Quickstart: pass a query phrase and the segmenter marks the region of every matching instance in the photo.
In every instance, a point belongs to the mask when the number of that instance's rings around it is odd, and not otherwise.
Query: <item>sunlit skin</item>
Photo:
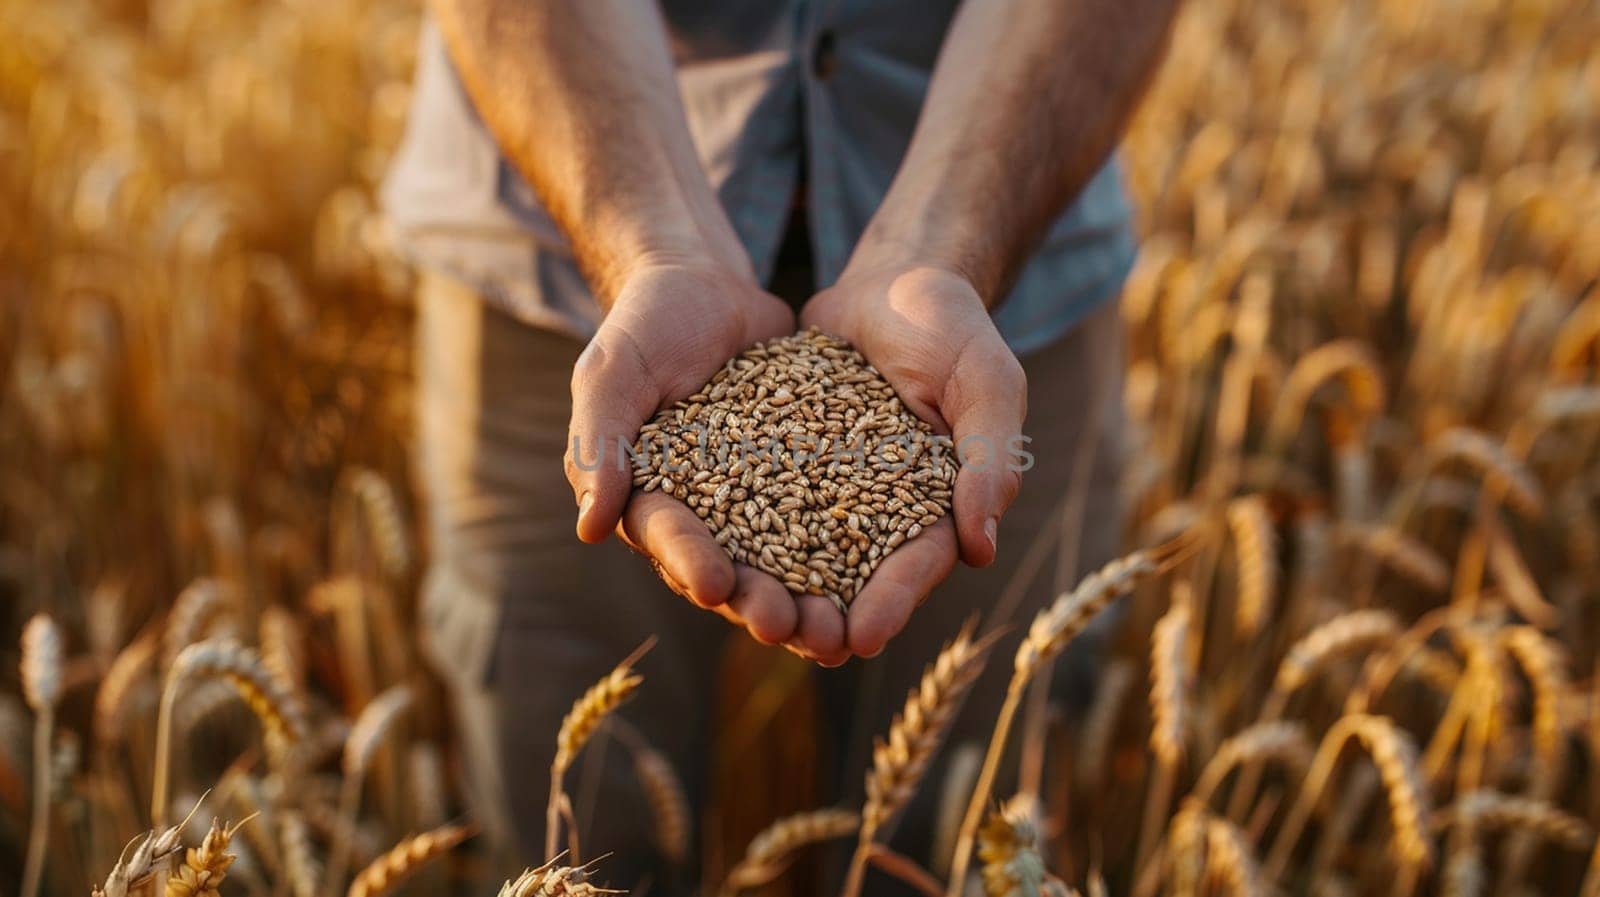
[[[577,536],[590,543],[614,532],[652,559],[670,587],[768,644],[782,643],[826,666],[879,653],[958,560],[983,567],[996,557],[998,523],[1020,488],[1020,476],[999,464],[971,465],[958,477],[952,514],[886,559],[844,616],[823,596],[791,596],[775,578],[729,560],[690,509],[660,494],[632,495],[630,471],[573,462],[571,435],[588,445],[629,441],[654,411],[697,390],[726,359],[755,342],[815,324],[856,344],[918,414],[957,438],[980,433],[997,445],[1024,431],[1026,386],[1022,370],[988,316],[1046,228],[1105,161],[1157,62],[1177,0],[1080,0],[1070,3],[970,0],[958,12],[944,43],[914,136],[895,180],[837,282],[815,295],[796,320],[787,305],[762,289],[697,160],[674,83],[665,27],[654,4],[615,0],[577,4],[518,0],[435,0],[436,12],[468,91],[504,151],[535,189],[569,240],[606,316],[575,368],[567,472],[578,505]]]

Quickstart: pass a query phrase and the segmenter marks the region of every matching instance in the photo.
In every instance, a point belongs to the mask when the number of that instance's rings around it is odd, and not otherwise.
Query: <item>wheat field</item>
[[[416,656],[411,608],[424,562],[408,483],[410,272],[389,252],[373,193],[403,124],[418,9],[377,0],[0,0],[0,633],[15,649],[0,676],[0,894],[207,895],[598,894],[650,884],[611,881],[573,816],[568,769],[600,737],[631,755],[663,858],[712,895],[805,893],[830,854],[851,896],[895,878],[924,895],[1460,894],[1600,896],[1600,52],[1600,6],[1580,0],[1191,0],[1123,150],[1146,241],[1122,300],[1129,347],[1126,556],[1086,576],[999,648],[985,625],[954,632],[863,769],[865,802],[803,808],[724,805],[693,819],[672,767],[624,724],[626,700],[649,701],[649,666],[630,658],[573,703],[551,778],[549,862],[503,884],[489,873],[454,784],[455,750],[441,693]],[[1033,685],[1089,618],[1119,600],[1129,608],[1087,714],[1066,718]],[[952,761],[947,782],[926,777],[953,708],[985,663],[1012,670],[990,745]],[[904,857],[885,837],[912,794],[944,794],[936,854]],[[768,731],[807,724],[799,712],[741,718],[749,704],[727,708],[728,725]],[[1019,746],[1019,788],[1000,790],[999,757]]]

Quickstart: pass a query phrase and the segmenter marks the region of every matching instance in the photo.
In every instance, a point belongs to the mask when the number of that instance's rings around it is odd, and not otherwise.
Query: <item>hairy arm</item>
[[[1094,174],[1115,145],[1160,55],[1176,0],[965,0],[947,34],[913,138],[895,179],[836,284],[814,297],[802,313],[802,321],[849,338],[883,372],[912,410],[952,433],[964,463],[953,493],[953,514],[886,559],[852,604],[846,624],[848,647],[856,654],[873,655],[903,626],[916,606],[960,559],[976,567],[992,563],[998,551],[999,522],[1021,488],[1021,473],[1003,453],[1023,431],[1028,396],[1024,371],[1001,337],[989,315],[1052,220]]]
[[[788,641],[797,627],[797,608],[780,583],[756,570],[734,565],[687,506],[657,494],[635,496],[619,444],[633,444],[642,423],[660,407],[694,392],[729,358],[751,344],[793,331],[794,317],[787,305],[764,291],[697,158],[675,82],[666,31],[655,4],[644,0],[433,0],[443,35],[475,105],[503,151],[533,187],[568,239],[605,316],[574,368],[565,468],[578,507],[576,530],[582,540],[597,543],[619,528],[624,539],[656,561],[658,571],[673,589],[770,643]]]
[[[610,307],[632,267],[660,259],[708,260],[748,275],[750,265],[697,160],[677,89],[665,28],[655,4],[638,0],[434,0],[433,6],[453,58],[475,104],[501,148],[534,189],[571,242],[581,266],[605,309]]]
[[[1102,164],[1118,140],[1160,56],[1178,0],[967,0],[958,12],[939,57],[916,131],[894,182],[856,250],[852,263],[914,263],[950,269],[966,278],[990,308],[998,302],[1046,228]]]

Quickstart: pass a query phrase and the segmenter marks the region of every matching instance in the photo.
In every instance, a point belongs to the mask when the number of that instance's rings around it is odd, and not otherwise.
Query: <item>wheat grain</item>
[[[462,825],[448,825],[403,840],[375,860],[355,876],[347,891],[347,897],[379,897],[391,891],[426,864],[442,856],[473,835],[473,828]]]
[[[685,502],[704,522],[733,561],[752,565],[779,580],[790,592],[825,595],[844,611],[882,559],[948,514],[958,465],[954,444],[908,410],[880,374],[852,346],[814,329],[760,344],[729,360],[700,391],[665,409],[642,427],[634,449],[634,484],[645,491],[659,491]]]

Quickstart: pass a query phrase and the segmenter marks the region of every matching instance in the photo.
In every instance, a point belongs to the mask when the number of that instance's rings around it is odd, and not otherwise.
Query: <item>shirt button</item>
[[[835,34],[830,30],[824,30],[818,34],[815,40],[812,56],[812,67],[814,75],[819,79],[827,79],[831,77],[836,68]]]

